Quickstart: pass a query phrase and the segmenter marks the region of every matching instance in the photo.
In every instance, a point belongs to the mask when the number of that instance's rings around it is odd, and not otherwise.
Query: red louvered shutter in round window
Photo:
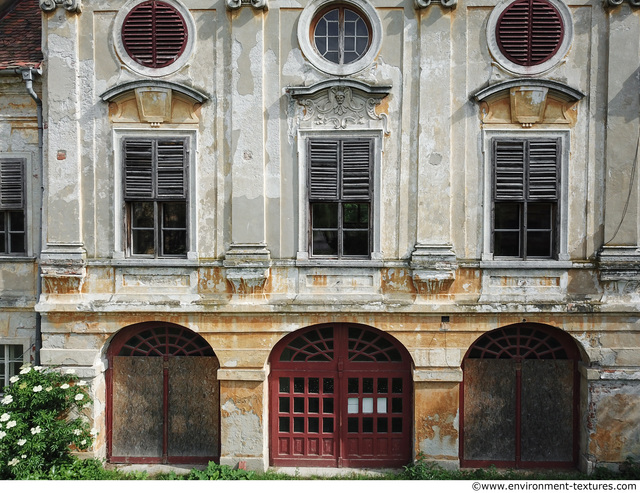
[[[562,42],[564,34],[564,28],[561,16],[557,9],[549,2],[545,0],[517,0],[504,10],[496,23],[496,39],[500,50],[505,57],[514,63],[523,66],[533,66],[541,64],[548,60],[556,54]]]
[[[184,19],[174,7],[162,1],[150,0],[138,5],[129,12],[124,21],[121,32],[123,44],[128,55],[135,61],[141,65],[152,68],[161,68],[170,65],[178,59],[185,49],[188,37],[188,30]]]

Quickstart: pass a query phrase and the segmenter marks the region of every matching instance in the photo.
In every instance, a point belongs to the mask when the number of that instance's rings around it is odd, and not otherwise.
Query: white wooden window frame
[[[142,257],[133,257],[128,255],[127,248],[127,241],[128,235],[123,184],[124,180],[123,145],[125,139],[173,139],[180,138],[184,139],[187,150],[187,165],[188,169],[187,178],[187,252],[186,259],[197,260],[197,233],[198,229],[196,203],[196,182],[197,130],[152,130],[146,131],[138,129],[115,129],[113,133],[113,141],[114,171],[113,175],[114,199],[114,259],[131,259],[137,262],[152,262],[175,261],[177,257],[159,257],[146,259]]]
[[[381,243],[381,194],[380,171],[382,156],[383,130],[354,129],[349,131],[327,130],[299,130],[298,135],[298,229],[299,233],[298,237],[297,262],[302,264],[307,263],[331,265],[350,263],[364,264],[382,260]],[[371,234],[371,250],[369,259],[331,259],[315,258],[310,256],[310,237],[311,233],[308,182],[308,141],[315,139],[364,139],[366,138],[372,139],[373,143],[372,182],[372,195],[370,200],[372,211],[370,228]]]
[[[570,130],[488,130],[484,129],[482,137],[483,167],[483,217],[482,260],[485,267],[498,267],[502,265],[513,267],[520,266],[524,268],[531,267],[557,266],[561,263],[569,261],[568,248],[568,196],[570,145]],[[492,224],[493,198],[493,155],[492,143],[494,139],[503,139],[507,140],[518,139],[528,140],[537,139],[556,139],[560,139],[560,173],[559,196],[557,208],[558,220],[557,242],[558,248],[556,259],[535,259],[531,260],[513,259],[505,259],[495,260],[492,251],[492,237],[493,233]]]

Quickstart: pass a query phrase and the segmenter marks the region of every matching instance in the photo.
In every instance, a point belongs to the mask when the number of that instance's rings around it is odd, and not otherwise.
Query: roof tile
[[[42,13],[39,6],[38,0],[18,0],[5,12],[0,14],[0,69],[39,67],[43,59],[41,46],[42,28]]]

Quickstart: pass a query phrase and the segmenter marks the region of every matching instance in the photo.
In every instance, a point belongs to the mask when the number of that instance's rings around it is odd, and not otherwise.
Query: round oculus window
[[[163,1],[149,0],[135,6],[126,16],[122,24],[121,35],[123,47],[130,58],[137,63],[145,67],[156,69],[166,67],[174,63],[184,52],[188,42],[188,29],[185,20],[178,10],[171,5]]]
[[[340,5],[326,8],[319,12],[312,25],[312,37],[314,46],[320,56],[330,62],[341,65],[353,63],[361,59],[371,46],[371,27],[365,16],[355,9],[348,6]]]
[[[564,34],[564,28],[560,13],[552,4],[544,0],[517,0],[503,11],[496,24],[496,39],[501,52],[512,62],[524,66],[532,66],[541,64],[548,60],[559,50]]]

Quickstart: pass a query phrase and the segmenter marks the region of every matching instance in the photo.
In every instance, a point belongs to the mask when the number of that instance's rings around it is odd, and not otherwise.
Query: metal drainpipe
[[[40,187],[41,191],[40,212],[40,225],[43,221],[42,212],[44,197],[44,174],[43,135],[43,115],[42,102],[33,89],[33,80],[34,74],[41,75],[42,73],[41,69],[27,68],[29,69],[17,69],[16,72],[21,73],[26,86],[26,89],[31,98],[35,101],[37,108],[38,142],[39,153],[38,157],[40,168]],[[42,246],[42,232],[40,231],[36,234],[37,240],[36,250],[37,260],[36,299],[36,303],[39,301],[42,290],[42,283],[40,262],[40,258]],[[35,364],[40,366],[40,351],[42,346],[41,317],[40,313],[36,311],[36,327],[35,350]]]

